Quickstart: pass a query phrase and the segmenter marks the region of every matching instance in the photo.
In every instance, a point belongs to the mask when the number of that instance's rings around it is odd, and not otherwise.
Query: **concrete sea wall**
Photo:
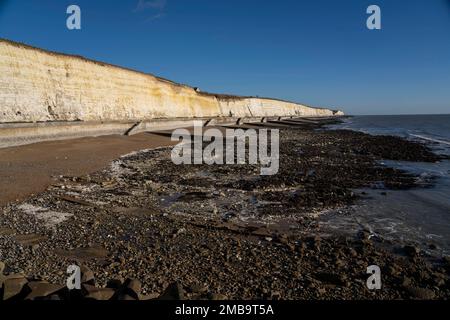
[[[87,122],[92,123],[152,121],[156,119],[225,118],[284,116],[330,116],[343,114],[327,109],[312,108],[304,105],[272,99],[223,96],[198,92],[193,88],[136,71],[86,59],[81,57],[55,53],[0,39],[0,131],[9,124],[26,123],[49,123],[60,122],[67,123]]]

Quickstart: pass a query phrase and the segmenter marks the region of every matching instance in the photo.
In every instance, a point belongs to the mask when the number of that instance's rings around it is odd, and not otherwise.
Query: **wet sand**
[[[66,176],[82,176],[94,172],[103,168],[120,156],[134,151],[171,145],[173,144],[169,138],[148,133],[144,133],[132,136],[121,136],[117,135],[57,141],[37,143],[30,145],[0,149],[0,207],[10,202],[23,200],[34,194],[42,192],[54,181],[53,177]]]

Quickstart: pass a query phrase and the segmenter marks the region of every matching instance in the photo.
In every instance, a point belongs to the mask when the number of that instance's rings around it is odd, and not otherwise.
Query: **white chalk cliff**
[[[318,116],[330,116],[344,114],[339,111],[309,107],[304,105],[273,99],[217,95],[198,92],[193,88],[143,73],[75,56],[55,53],[0,39],[0,123],[46,122],[61,121],[140,121],[152,119],[210,117]]]

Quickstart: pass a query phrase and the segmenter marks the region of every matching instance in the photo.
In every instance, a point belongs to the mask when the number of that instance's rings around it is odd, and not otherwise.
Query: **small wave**
[[[439,143],[443,144],[450,145],[450,142],[445,140],[437,139],[424,136],[415,134],[411,134],[409,135],[420,139],[421,139],[425,140]]]

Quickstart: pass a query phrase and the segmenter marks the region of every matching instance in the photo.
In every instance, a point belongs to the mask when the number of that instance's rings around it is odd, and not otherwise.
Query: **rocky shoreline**
[[[99,301],[114,300],[183,300],[185,296],[185,292],[182,286],[176,282],[167,287],[162,294],[141,295],[141,282],[135,279],[127,279],[123,281],[116,279],[110,281],[103,287],[97,286],[93,272],[84,266],[81,267],[81,288],[69,290],[66,285],[52,284],[40,279],[32,278],[28,278],[21,274],[17,274],[3,275],[4,264],[0,261],[0,282],[2,285],[0,292],[0,301],[46,300],[57,301],[61,300],[68,301],[93,300],[101,300]],[[220,296],[209,294],[208,298],[214,300],[220,299]]]
[[[142,151],[118,159],[107,168],[90,175],[79,177],[56,176],[53,185],[46,191],[23,202],[6,205],[0,212],[0,259],[6,266],[1,278],[3,299],[66,299],[71,297],[64,288],[45,289],[49,283],[65,284],[67,265],[78,264],[88,271],[81,297],[104,300],[113,299],[154,299],[168,297],[192,299],[447,299],[450,295],[450,262],[447,256],[431,260],[412,243],[390,243],[363,230],[351,237],[334,236],[318,237],[317,216],[329,210],[339,210],[358,202],[361,196],[355,189],[370,188],[383,193],[390,189],[398,190],[422,187],[414,175],[378,164],[380,159],[433,162],[444,160],[421,144],[389,136],[375,136],[344,130],[321,130],[322,124],[310,123],[299,126],[285,127],[280,130],[280,173],[275,176],[259,176],[259,167],[248,165],[220,166],[175,166],[170,159],[170,148]],[[383,280],[383,290],[371,291],[366,288],[366,268],[373,263],[381,267]],[[18,290],[5,296],[8,281],[16,281]]]

